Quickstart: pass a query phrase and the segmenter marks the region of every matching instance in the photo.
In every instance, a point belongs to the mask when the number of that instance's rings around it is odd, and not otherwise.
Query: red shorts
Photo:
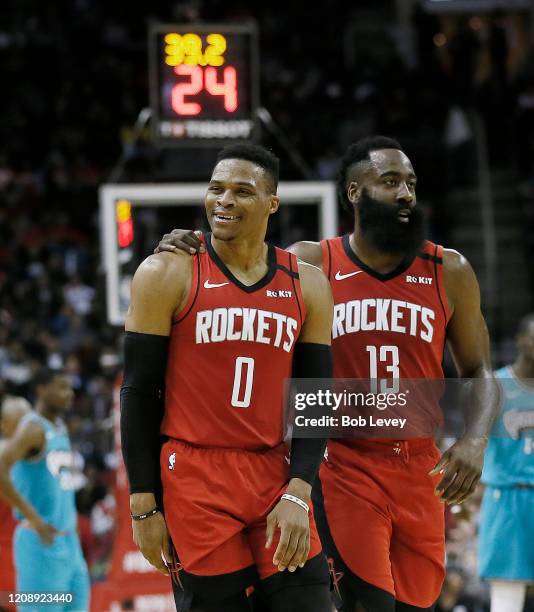
[[[420,607],[430,607],[439,596],[445,574],[445,548],[444,505],[434,494],[434,489],[441,476],[431,477],[428,473],[441,457],[432,439],[415,439],[401,442],[387,441],[357,441],[348,446],[332,440],[328,446],[328,459],[321,467],[320,474],[326,517],[337,551],[348,568],[361,579],[392,594],[398,601]]]
[[[272,561],[281,532],[278,528],[271,548],[266,550],[266,517],[278,502],[286,489],[289,478],[289,467],[286,457],[287,448],[284,444],[264,452],[237,450],[197,448],[176,440],[168,440],[163,446],[161,454],[161,471],[166,524],[182,567],[189,574],[206,577],[233,573],[254,566],[261,580],[278,572]],[[310,508],[310,559],[321,552],[321,545]]]

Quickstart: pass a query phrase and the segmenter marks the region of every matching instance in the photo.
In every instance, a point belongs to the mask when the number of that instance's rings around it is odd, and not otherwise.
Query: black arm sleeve
[[[128,476],[131,493],[144,492],[152,492],[156,494],[160,487],[160,476],[159,461],[161,444],[160,429],[163,411],[164,384],[169,338],[164,336],[131,332],[126,332],[124,344],[124,379],[120,394],[121,404],[121,413],[120,420],[122,453]]]
[[[326,345],[310,343],[296,343],[293,365],[293,378],[332,378],[332,360],[331,347]],[[291,444],[291,451],[290,474],[291,478],[299,478],[313,485],[315,479],[324,454],[327,440],[322,438],[314,439],[294,438]]]

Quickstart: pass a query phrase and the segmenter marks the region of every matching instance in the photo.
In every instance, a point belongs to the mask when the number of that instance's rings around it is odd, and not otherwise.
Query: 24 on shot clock
[[[253,23],[241,25],[215,24],[153,25],[149,32],[149,47],[150,93],[154,133],[156,138],[169,144],[207,145],[212,146],[253,139],[257,129],[256,110],[259,104],[258,91],[257,30]]]

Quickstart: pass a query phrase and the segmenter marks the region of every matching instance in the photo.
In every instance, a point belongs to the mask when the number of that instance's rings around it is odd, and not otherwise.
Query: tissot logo
[[[287,290],[266,290],[266,293],[267,297],[271,297],[290,298],[292,297],[292,292]]]
[[[432,285],[433,279],[432,277],[418,276],[406,275],[406,283],[419,284]]]

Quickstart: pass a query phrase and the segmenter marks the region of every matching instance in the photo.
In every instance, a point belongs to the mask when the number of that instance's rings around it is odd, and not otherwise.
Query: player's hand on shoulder
[[[444,452],[440,460],[430,473],[432,475],[443,474],[442,478],[436,487],[435,493],[440,496],[441,500],[449,504],[459,504],[466,500],[475,490],[481,476],[484,458],[484,454],[487,444],[487,438],[481,437],[464,436]]]
[[[155,249],[154,253],[165,252],[178,253],[180,250],[189,254],[194,254],[198,252],[205,252],[205,248],[200,238],[203,232],[184,229],[173,229],[171,233],[164,234],[164,235]]]
[[[321,268],[323,264],[322,248],[319,242],[307,241],[299,241],[289,246],[286,250],[296,255],[298,259],[304,262],[315,266]]]
[[[170,539],[163,515],[159,511],[157,513],[145,519],[137,521],[132,520],[133,540],[143,555],[151,565],[164,574],[169,575],[169,571],[166,564],[172,562],[172,557]]]

